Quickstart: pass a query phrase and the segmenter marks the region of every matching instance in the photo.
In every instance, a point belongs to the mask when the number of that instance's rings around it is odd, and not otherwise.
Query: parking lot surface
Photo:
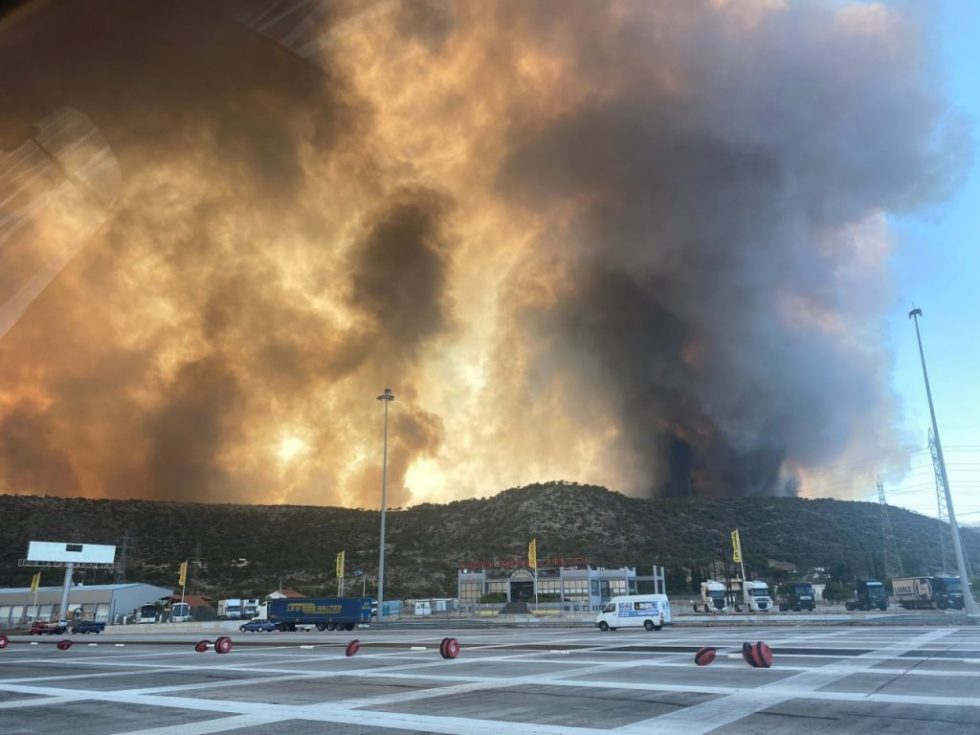
[[[980,733],[980,629],[974,626],[820,626],[803,623],[793,626],[664,628],[660,633],[629,629],[605,633],[583,628],[517,629],[360,629],[351,633],[234,633],[230,653],[194,652],[196,638],[183,634],[118,635],[77,639],[69,650],[56,649],[57,638],[15,637],[0,655],[0,731],[6,735],[41,733],[167,735],[288,733],[294,735],[334,733],[348,735],[420,733],[568,735],[719,732],[762,733]],[[772,668],[752,668],[742,659],[742,643],[764,640],[775,652]],[[443,637],[456,637],[462,647],[456,659],[443,659],[438,648]],[[709,666],[695,666],[694,652],[706,644],[717,648],[717,658]],[[355,656],[345,656],[345,645],[356,637],[362,646]]]

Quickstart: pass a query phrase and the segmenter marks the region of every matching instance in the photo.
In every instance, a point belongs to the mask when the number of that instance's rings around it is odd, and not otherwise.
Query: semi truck
[[[727,583],[716,580],[708,580],[700,584],[701,599],[693,605],[695,612],[726,612],[731,608],[740,613],[744,608],[751,612],[768,611],[772,608],[772,601],[767,583],[759,580],[753,580],[743,584],[741,579],[731,579]]]
[[[368,597],[356,597],[338,598],[282,598],[268,601],[268,620],[277,623],[280,631],[294,631],[299,627],[314,625],[317,630],[353,630],[357,624],[371,622],[372,599]]]
[[[650,594],[646,595],[633,595],[613,596],[596,617],[595,624],[601,631],[613,631],[620,627],[643,627],[646,631],[661,630],[664,625],[672,622],[668,598],[662,594]]]
[[[885,611],[888,606],[888,596],[884,585],[879,581],[872,579],[859,581],[854,592],[854,599],[845,602],[845,608],[849,611],[859,610],[866,611],[876,608]]]
[[[929,577],[919,577],[897,578],[892,580],[892,586],[894,595],[899,604],[906,609],[937,609],[944,610],[949,608],[963,609],[964,603],[961,584],[959,576],[937,575]]]
[[[694,603],[693,607],[695,612],[716,613],[726,612],[728,608],[728,595],[725,583],[714,580],[708,580],[700,583],[700,591],[701,597],[699,602]]]
[[[779,585],[778,600],[780,612],[791,610],[798,612],[803,610],[814,611],[815,607],[815,596],[812,584],[802,581],[789,581]]]
[[[743,592],[743,600],[749,611],[754,612],[758,611],[767,612],[771,610],[772,606],[772,600],[769,593],[769,588],[767,582],[756,580],[746,582]]]

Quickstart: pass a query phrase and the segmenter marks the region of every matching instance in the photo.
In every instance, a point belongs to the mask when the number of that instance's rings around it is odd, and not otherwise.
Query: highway
[[[57,650],[58,637],[14,636],[0,655],[0,730],[3,734],[142,735],[258,734],[263,733],[363,735],[437,733],[501,735],[639,735],[645,733],[936,733],[980,733],[980,626],[964,625],[824,625],[676,626],[657,632],[626,630],[604,633],[584,627],[510,628],[363,628],[351,633],[233,633],[230,653],[194,652],[201,633],[76,636],[70,650]],[[742,659],[742,642],[765,641],[775,653],[772,669],[752,668]],[[693,653],[705,644],[718,648],[717,658],[710,666],[696,667]],[[462,649],[456,659],[443,659],[438,650],[443,637],[456,637]],[[344,646],[355,637],[362,643],[356,655],[347,658]]]

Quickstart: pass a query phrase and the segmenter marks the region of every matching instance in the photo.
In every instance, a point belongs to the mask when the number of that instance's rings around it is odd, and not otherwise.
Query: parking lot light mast
[[[381,395],[377,396],[377,399],[384,402],[384,438],[381,510],[379,561],[378,584],[378,595],[377,608],[379,621],[383,620],[384,584],[385,532],[386,512],[386,487],[387,465],[388,421],[388,407],[390,402],[394,400],[394,395],[390,388],[386,387]]]
[[[971,592],[969,576],[967,576],[965,560],[951,495],[950,488],[931,392],[918,322],[918,317],[922,317],[922,309],[915,308],[909,312],[909,318],[914,321],[928,402],[935,444],[936,454],[944,487],[948,514],[962,592],[964,600],[964,609],[969,617],[980,617],[980,612]]]

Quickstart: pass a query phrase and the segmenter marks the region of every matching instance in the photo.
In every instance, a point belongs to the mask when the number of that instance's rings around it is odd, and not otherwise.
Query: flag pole
[[[37,572],[32,580],[32,586],[34,594],[34,613],[32,622],[37,619],[38,615],[38,596],[40,577],[40,572]]]

